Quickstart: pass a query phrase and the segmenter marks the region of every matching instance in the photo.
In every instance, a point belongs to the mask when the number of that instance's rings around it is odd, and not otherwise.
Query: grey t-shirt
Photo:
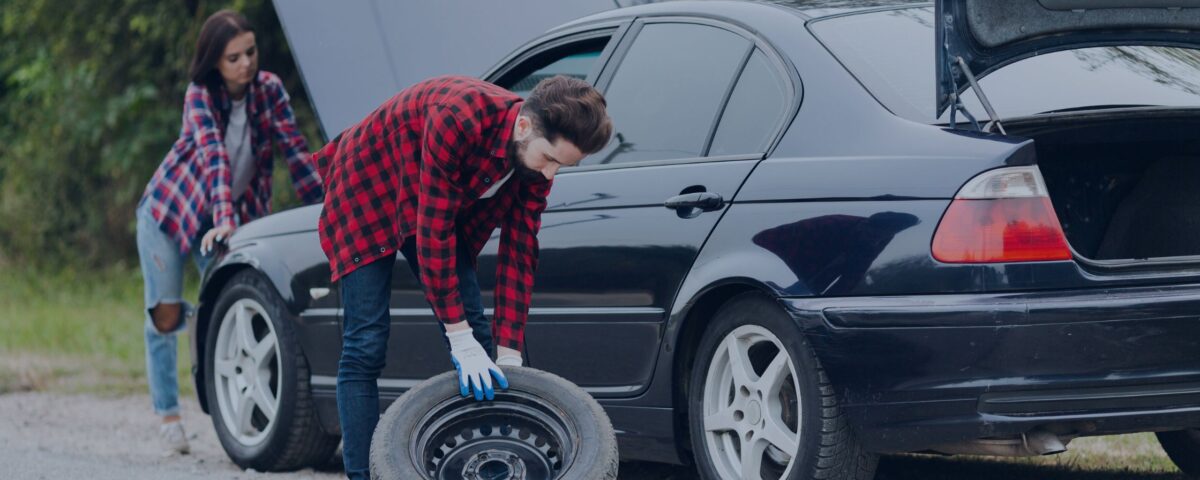
[[[236,199],[241,197],[248,187],[250,180],[254,174],[254,163],[247,119],[246,99],[232,101],[232,106],[229,121],[225,135],[224,143],[230,163],[232,178],[232,198]]]

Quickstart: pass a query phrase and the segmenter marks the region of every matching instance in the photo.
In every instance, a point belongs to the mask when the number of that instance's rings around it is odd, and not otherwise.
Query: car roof
[[[933,5],[929,0],[726,0],[724,1],[687,1],[683,3],[749,3],[773,5],[787,9],[808,19],[814,19],[831,16],[851,14],[874,10],[916,5],[920,4]],[[652,4],[669,4],[669,8],[677,10],[688,8],[680,5],[681,1],[631,0],[618,0],[618,4],[623,7],[631,7]],[[636,13],[635,9],[625,8],[619,11],[609,13],[622,14]]]
[[[873,10],[906,6],[911,6],[915,4],[932,4],[927,0],[752,0],[761,3],[773,4],[792,9],[811,19],[815,19],[823,17],[858,13]]]
[[[441,74],[480,75],[519,46],[545,33],[563,30],[585,23],[657,15],[690,14],[718,16],[734,19],[760,17],[765,8],[784,9],[802,20],[912,4],[914,0],[727,0],[707,1],[685,0],[513,0],[507,3],[490,0],[461,0],[454,2],[393,2],[386,0],[368,0],[348,3],[319,0],[276,0],[274,4],[326,139],[358,121],[399,90],[429,76]]]
[[[929,6],[933,4],[927,0],[615,0],[621,8],[608,10],[574,20],[549,30],[551,32],[573,28],[584,24],[646,16],[681,14],[699,14],[714,15],[737,19],[741,13],[768,7],[783,9],[805,20],[811,20],[829,17],[911,6]]]

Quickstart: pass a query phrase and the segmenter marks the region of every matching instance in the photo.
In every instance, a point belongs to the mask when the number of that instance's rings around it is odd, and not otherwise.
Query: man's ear
[[[527,116],[523,115],[519,115],[515,123],[514,130],[514,139],[518,141],[525,141],[533,132],[533,127],[531,119]]]

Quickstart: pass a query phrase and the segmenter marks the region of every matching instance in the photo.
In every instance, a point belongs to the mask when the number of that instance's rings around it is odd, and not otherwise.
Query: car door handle
[[[687,208],[698,208],[704,211],[712,211],[717,210],[723,207],[725,203],[721,195],[713,192],[698,192],[679,195],[670,198],[665,202],[664,206],[670,209],[679,210]]]

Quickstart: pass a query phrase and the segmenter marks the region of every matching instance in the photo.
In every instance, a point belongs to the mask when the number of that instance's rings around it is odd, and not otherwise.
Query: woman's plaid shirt
[[[191,83],[186,91],[181,134],[147,185],[141,201],[150,204],[153,216],[162,229],[178,242],[183,253],[190,251],[201,227],[201,215],[210,214],[214,226],[233,226],[269,214],[274,161],[272,143],[278,146],[286,158],[293,184],[301,200],[308,204],[319,202],[324,194],[322,183],[310,158],[306,141],[298,127],[286,92],[280,79],[272,73],[260,71],[248,88],[247,116],[252,146],[257,168],[242,198],[232,199],[232,176],[229,158],[223,142],[231,104],[223,85],[215,94],[203,86]]]
[[[465,319],[455,272],[457,241],[467,241],[474,258],[487,242],[495,228],[501,228],[496,274],[494,330],[499,345],[521,350],[538,251],[537,234],[551,184],[547,181],[528,183],[515,175],[487,200],[478,198],[511,169],[510,139],[523,99],[507,90],[474,78],[450,76],[429,79],[401,91],[356,125],[348,129],[313,156],[329,188],[319,223],[321,244],[330,261],[334,281],[360,267],[385,256],[393,255],[406,237],[415,234],[421,275],[426,295],[440,321],[453,324]]]

